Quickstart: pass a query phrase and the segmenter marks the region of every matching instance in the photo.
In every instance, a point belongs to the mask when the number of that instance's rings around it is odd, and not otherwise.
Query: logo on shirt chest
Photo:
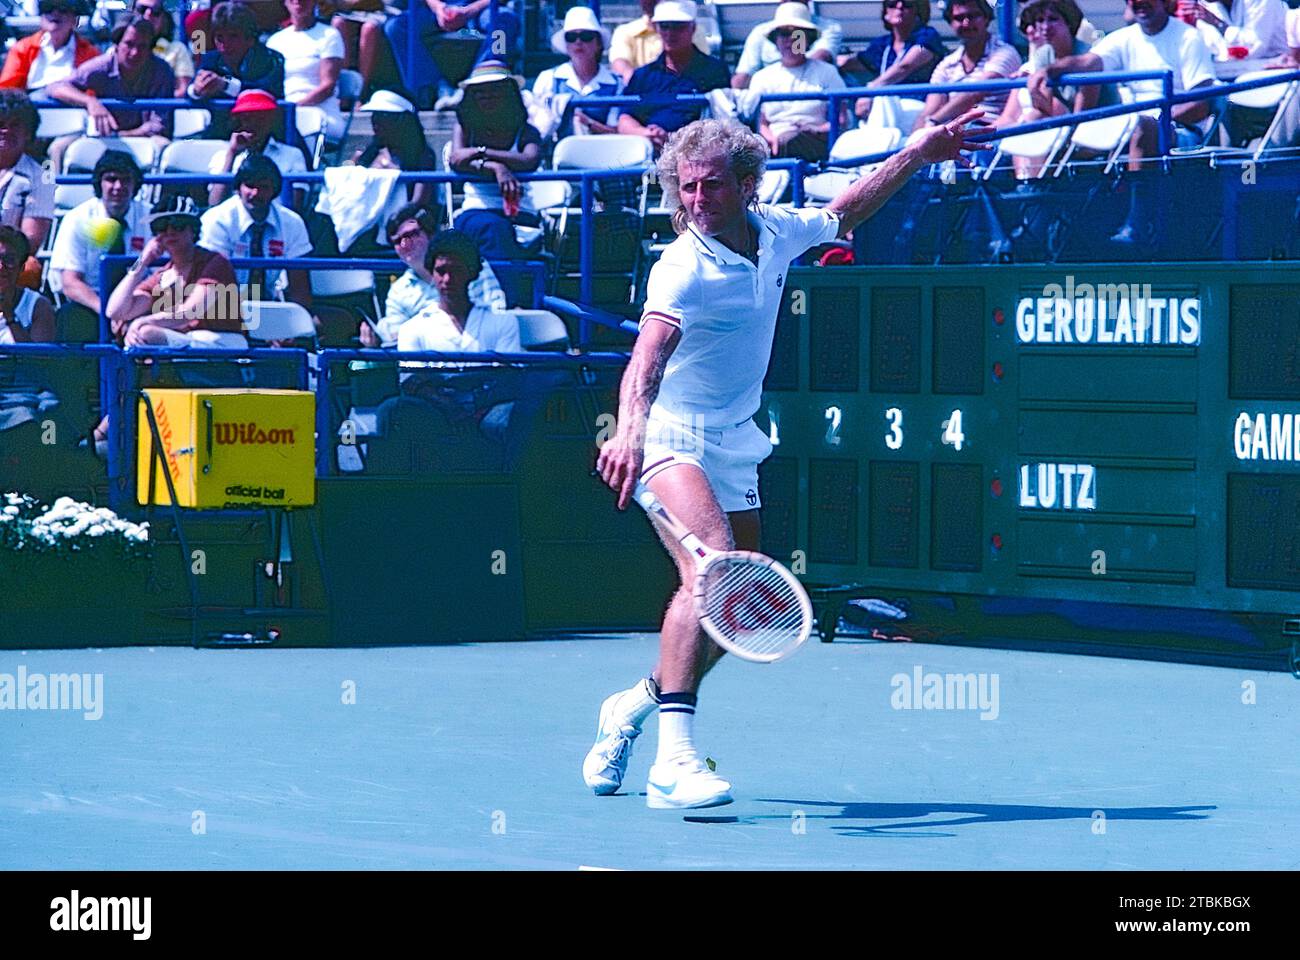
[[[778,275],[775,285],[778,289],[782,287],[784,278],[783,275]]]

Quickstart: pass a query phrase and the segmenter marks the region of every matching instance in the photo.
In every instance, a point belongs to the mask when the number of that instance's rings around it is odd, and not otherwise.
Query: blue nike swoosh
[[[670,786],[667,786],[650,781],[648,781],[648,785],[666,794],[670,794],[674,792],[676,787],[676,782]]]

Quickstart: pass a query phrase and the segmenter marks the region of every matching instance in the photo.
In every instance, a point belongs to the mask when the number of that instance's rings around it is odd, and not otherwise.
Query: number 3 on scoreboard
[[[894,407],[885,411],[885,417],[891,427],[885,438],[886,446],[893,451],[901,449],[903,442],[903,436],[902,425],[903,415],[900,408]]]
[[[962,413],[960,409],[955,409],[948,420],[944,421],[943,426],[942,442],[953,446],[959,453],[964,445],[965,436],[962,430]]]

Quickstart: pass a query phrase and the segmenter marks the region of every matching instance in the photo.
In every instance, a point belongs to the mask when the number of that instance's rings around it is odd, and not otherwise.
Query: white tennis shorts
[[[653,413],[648,420],[641,481],[645,483],[668,468],[681,463],[694,464],[704,472],[723,511],[729,513],[756,509],[761,506],[758,488],[758,464],[769,456],[773,448],[766,435],[752,420],[722,428],[696,427]]]

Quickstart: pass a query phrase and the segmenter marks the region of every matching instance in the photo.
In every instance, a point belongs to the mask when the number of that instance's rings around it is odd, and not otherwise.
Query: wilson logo
[[[274,445],[295,443],[295,430],[286,428],[274,429],[263,429],[254,421],[244,423],[214,423],[214,430],[216,442],[221,445]]]

